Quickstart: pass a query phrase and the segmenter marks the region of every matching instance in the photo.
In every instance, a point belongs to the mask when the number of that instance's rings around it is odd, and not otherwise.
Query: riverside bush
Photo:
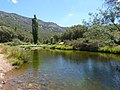
[[[18,39],[14,39],[10,42],[7,42],[6,45],[14,46],[21,45],[27,45],[27,43],[23,42]]]

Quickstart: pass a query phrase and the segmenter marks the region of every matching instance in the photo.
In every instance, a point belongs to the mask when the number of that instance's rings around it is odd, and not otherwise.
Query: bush
[[[27,43],[23,42],[18,39],[13,39],[12,42],[7,42],[6,45],[14,46],[21,45],[27,45]]]
[[[67,45],[70,45],[74,47],[72,48],[76,50],[87,51],[97,51],[99,46],[99,42],[98,42],[94,40],[95,41],[83,39],[76,39],[78,40],[74,40],[68,41],[69,40],[65,41],[66,46]]]

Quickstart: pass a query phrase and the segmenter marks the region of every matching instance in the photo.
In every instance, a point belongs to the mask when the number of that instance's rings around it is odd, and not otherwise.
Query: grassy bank
[[[29,53],[28,55],[29,52],[25,50],[18,47],[14,47],[16,46],[12,47],[12,46],[0,45],[0,53],[5,54],[8,61],[14,66],[18,66],[23,64],[24,63],[28,62],[29,58]]]
[[[102,47],[98,50],[101,52],[109,53],[120,54],[120,46],[115,46],[109,47],[111,46],[104,46],[106,47]]]
[[[109,47],[111,46],[106,46],[104,47],[99,47],[98,50],[93,50],[95,49],[90,50],[90,51],[86,49],[84,50],[83,48],[83,51],[96,52],[110,53],[116,54],[120,54],[120,46],[115,46]],[[73,48],[73,46],[63,45],[49,45],[47,46],[43,46],[44,49],[49,48],[47,49],[52,49],[65,50],[80,50],[78,49]],[[80,51],[82,51],[81,49]]]
[[[65,50],[73,50],[73,46],[63,45],[43,45],[42,48],[47,49],[52,49]]]
[[[21,48],[30,49],[42,49],[40,48],[45,49],[51,49],[64,50],[73,50],[73,46],[63,45],[51,45],[43,44],[41,45],[20,45]]]
[[[66,45],[50,45],[44,44],[42,45],[21,45],[20,47],[27,49],[42,49],[40,48],[45,49],[52,49],[55,50],[53,49],[60,50],[78,50],[80,49],[76,49],[72,46]],[[120,46],[114,46],[108,47],[110,46],[106,46],[104,47],[100,47],[96,50],[93,49],[89,52],[100,52],[109,53],[120,54]],[[86,49],[84,50],[85,49],[79,51],[90,51]],[[81,47],[84,48],[86,47]]]

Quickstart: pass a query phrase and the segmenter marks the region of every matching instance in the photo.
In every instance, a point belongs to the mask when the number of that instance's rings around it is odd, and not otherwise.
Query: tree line
[[[87,21],[83,20],[83,25],[76,25],[69,28],[65,32],[60,35],[56,36],[60,39],[56,41],[62,41],[67,45],[71,45],[75,47],[73,48],[79,49],[97,51],[100,48],[98,47],[111,46],[115,46],[120,45],[120,15],[119,10],[120,12],[120,5],[119,7],[120,2],[117,0],[105,0],[104,5],[108,6],[107,7],[106,10],[99,9],[99,12],[97,13],[89,13],[90,17],[89,21]],[[56,40],[56,38],[53,39]]]

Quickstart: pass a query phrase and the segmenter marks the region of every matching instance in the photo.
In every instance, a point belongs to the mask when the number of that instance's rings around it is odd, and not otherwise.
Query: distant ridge
[[[15,13],[9,13],[2,11],[0,11],[0,26],[3,26],[13,29],[17,28],[16,29],[21,31],[24,32],[30,36],[32,29],[31,31],[32,20],[31,20],[32,18],[27,17],[19,15]],[[39,30],[39,38],[46,38],[50,37],[55,34],[63,32],[66,28],[64,27],[62,27],[56,24],[57,23],[50,22],[46,22],[39,19],[38,18]]]

